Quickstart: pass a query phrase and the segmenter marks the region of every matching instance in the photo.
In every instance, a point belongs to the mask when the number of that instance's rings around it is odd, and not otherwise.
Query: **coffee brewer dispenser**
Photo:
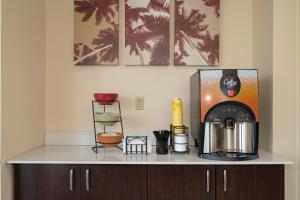
[[[213,70],[200,70],[191,77],[191,103],[190,107],[191,119],[191,133],[199,149],[199,156],[202,158],[217,160],[249,160],[258,158],[259,115],[258,82],[258,72],[254,69],[215,69]]]

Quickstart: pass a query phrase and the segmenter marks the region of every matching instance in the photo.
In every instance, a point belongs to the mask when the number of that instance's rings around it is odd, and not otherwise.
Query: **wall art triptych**
[[[172,15],[170,13],[170,2],[173,0],[124,0],[125,12],[125,20],[124,28],[125,36],[125,46],[121,50],[126,65],[147,66],[166,66],[170,64],[170,34],[174,34],[174,65],[180,66],[187,65],[201,66],[219,65],[219,30],[220,0],[175,0],[175,10]],[[119,0],[74,0],[75,9],[74,56],[74,64],[79,65],[119,65]],[[174,33],[170,33],[170,16],[174,17],[175,24]]]

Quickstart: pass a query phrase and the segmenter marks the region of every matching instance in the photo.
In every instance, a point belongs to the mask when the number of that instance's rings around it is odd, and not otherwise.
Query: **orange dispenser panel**
[[[201,122],[205,122],[205,117],[208,111],[214,106],[219,103],[229,101],[235,101],[240,102],[246,105],[251,109],[255,116],[256,122],[259,122],[259,107],[258,102],[259,102],[258,98],[259,94],[258,87],[258,77],[257,70],[237,70],[237,76],[239,80],[232,79],[229,75],[226,80],[221,80],[224,76],[224,70],[200,70],[200,87],[201,93],[200,91],[201,97],[200,95],[201,101]],[[228,90],[226,96],[221,88],[221,84],[236,84],[237,80],[240,83],[239,90],[235,95],[233,90]]]

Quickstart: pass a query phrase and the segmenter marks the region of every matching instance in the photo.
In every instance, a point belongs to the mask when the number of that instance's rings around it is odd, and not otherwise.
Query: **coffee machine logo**
[[[236,74],[232,73],[228,73],[224,75],[223,75],[220,82],[220,86],[221,90],[225,96],[229,97],[233,97],[237,95],[239,93],[241,84],[240,85],[240,80]]]

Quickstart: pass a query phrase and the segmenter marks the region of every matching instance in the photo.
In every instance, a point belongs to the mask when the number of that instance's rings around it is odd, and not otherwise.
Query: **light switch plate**
[[[144,110],[144,97],[142,96],[136,96],[135,101],[135,106],[136,110]]]

